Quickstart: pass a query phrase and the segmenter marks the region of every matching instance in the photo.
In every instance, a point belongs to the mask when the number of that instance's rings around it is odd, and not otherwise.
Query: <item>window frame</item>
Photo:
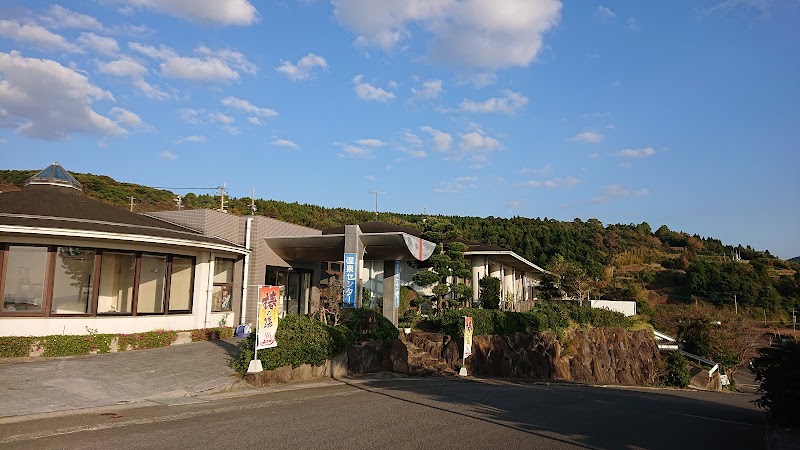
[[[212,281],[212,292],[211,313],[229,313],[233,312],[233,287],[235,276],[235,269],[236,259],[229,258],[215,257],[214,260],[214,274],[212,279],[216,277],[217,261],[230,261],[230,282],[220,282]],[[213,297],[215,289],[213,289],[219,286],[221,290],[223,288],[227,288],[230,298],[229,307],[226,309],[221,307],[217,310],[214,309],[214,304]]]
[[[43,278],[42,307],[40,311],[7,311],[0,307],[0,317],[66,318],[73,317],[151,317],[165,315],[187,315],[193,313],[194,303],[195,284],[197,273],[197,257],[193,255],[176,254],[155,252],[134,251],[111,248],[102,248],[87,246],[73,246],[61,244],[43,244],[4,242],[0,242],[0,294],[4,299],[10,247],[30,247],[46,249]],[[95,251],[92,274],[93,280],[88,306],[89,312],[85,313],[73,313],[61,314],[52,312],[52,300],[55,282],[55,272],[58,247],[74,247]],[[131,254],[135,257],[133,288],[130,313],[98,313],[98,303],[101,283],[102,255],[106,253],[115,253]],[[167,258],[164,288],[164,305],[163,312],[152,312],[142,313],[138,312],[139,286],[141,271],[141,262],[143,254]],[[189,309],[170,310],[170,290],[172,279],[172,265],[174,258],[184,259],[190,261],[191,267],[191,273],[189,281]],[[233,293],[232,282],[229,290]],[[230,259],[235,265],[236,259]]]

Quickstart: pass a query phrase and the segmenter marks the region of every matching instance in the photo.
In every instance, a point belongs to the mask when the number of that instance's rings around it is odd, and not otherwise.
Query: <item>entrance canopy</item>
[[[266,244],[280,257],[286,261],[318,262],[323,261],[341,261],[345,252],[345,234],[325,234],[321,235],[274,237],[265,238]],[[364,249],[363,260],[418,260],[423,261],[429,258],[435,249],[434,243],[404,232],[383,232],[381,233],[361,233],[357,235]]]

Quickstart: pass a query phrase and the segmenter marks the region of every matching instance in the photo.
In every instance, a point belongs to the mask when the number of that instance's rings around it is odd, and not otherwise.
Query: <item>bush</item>
[[[106,353],[110,352],[110,346],[111,342],[115,336],[108,334],[90,334],[88,335],[52,335],[39,338],[38,345],[44,349],[42,355],[48,357],[83,355],[93,353]]]
[[[334,352],[334,346],[346,348],[345,344],[349,338],[349,334],[338,329],[339,336],[335,339],[329,329],[338,327],[329,327],[318,320],[307,316],[290,315],[280,320],[276,334],[277,347],[258,351],[258,357],[262,362],[262,369],[271,370],[286,366],[298,367],[303,364],[310,364],[316,366],[322,365]],[[251,333],[249,337],[239,345],[239,351],[232,359],[231,367],[241,374],[245,374],[253,357],[256,333]]]
[[[492,309],[496,310],[499,308],[500,296],[500,279],[495,277],[484,277],[479,280],[479,297],[481,305],[484,309]]]
[[[354,343],[356,337],[354,332],[342,324],[334,326],[329,326],[328,331],[330,335],[332,344],[331,356],[333,356],[343,352]]]
[[[171,345],[177,338],[177,331],[171,330],[156,330],[147,332],[128,334],[122,334],[118,335],[118,351],[135,350],[150,349],[164,347]]]
[[[677,351],[673,351],[669,353],[666,362],[666,367],[661,379],[661,384],[665,386],[670,386],[684,388],[689,385],[690,377],[690,369],[688,360],[686,359],[684,355]]]
[[[36,341],[35,337],[29,337],[4,336],[0,338],[0,357],[20,357],[29,356],[30,354],[32,344]]]
[[[800,414],[797,414],[797,406],[800,402],[800,390],[797,383],[800,378],[800,343],[794,341],[775,347],[760,349],[760,355],[753,360],[753,365],[756,381],[760,383],[758,391],[762,393],[761,397],[753,402],[760,408],[765,408],[773,419],[778,423],[782,425],[795,427],[800,426]]]
[[[342,318],[342,323],[354,333],[356,340],[360,342],[367,341],[379,341],[392,339],[396,339],[399,334],[398,329],[386,318],[374,310],[367,308],[348,308],[343,311]]]
[[[230,327],[216,327],[212,328],[198,329],[191,330],[191,335],[192,341],[204,341],[222,339],[227,339],[232,337],[234,333],[234,328]]]

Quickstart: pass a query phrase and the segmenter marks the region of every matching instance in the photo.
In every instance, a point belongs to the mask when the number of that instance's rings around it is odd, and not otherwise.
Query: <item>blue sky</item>
[[[295,0],[258,2],[243,0],[116,0],[48,2],[8,0],[0,4],[0,168],[39,169],[56,160],[73,172],[104,174],[121,181],[177,189],[226,185],[230,195],[258,197],[335,207],[374,209],[373,191],[380,191],[380,210],[451,215],[599,219],[605,224],[643,222],[747,245],[787,258],[800,255],[800,151],[800,2],[793,0],[712,0],[656,2],[617,2],[536,0]]]

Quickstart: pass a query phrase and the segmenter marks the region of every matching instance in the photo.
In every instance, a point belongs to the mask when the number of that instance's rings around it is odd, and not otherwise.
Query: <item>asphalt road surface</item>
[[[0,423],[0,448],[27,449],[350,449],[541,449],[595,448],[612,449],[758,449],[767,448],[765,437],[768,428],[764,413],[751,405],[752,395],[674,390],[611,388],[455,378],[401,378],[376,376],[298,390],[268,391],[199,403],[96,410],[38,418],[19,418]]]

